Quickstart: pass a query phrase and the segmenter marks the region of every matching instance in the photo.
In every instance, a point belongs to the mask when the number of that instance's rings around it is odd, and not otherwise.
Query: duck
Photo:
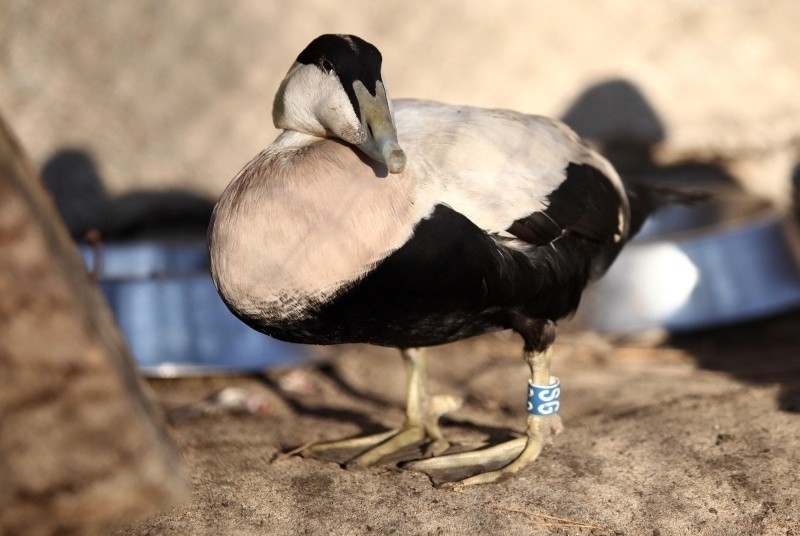
[[[216,203],[207,236],[212,279],[224,303],[236,317],[263,334],[288,342],[319,345],[361,343],[398,348],[406,366],[407,395],[405,423],[381,434],[318,443],[310,448],[311,454],[351,447],[357,451],[345,464],[346,468],[376,464],[412,445],[422,445],[420,459],[404,460],[404,467],[428,473],[477,467],[476,474],[445,484],[459,486],[489,483],[516,472],[531,462],[563,427],[559,415],[561,384],[550,372],[558,321],[575,313],[586,286],[601,277],[651,213],[669,203],[694,201],[696,196],[684,191],[622,180],[609,161],[560,120],[508,110],[457,105],[414,99],[390,99],[382,75],[382,55],[374,45],[354,35],[325,34],[313,39],[297,57],[277,89],[272,108],[273,123],[282,133],[237,173]],[[527,386],[520,386],[527,412],[524,435],[502,443],[453,455],[437,419],[457,405],[456,398],[426,393],[426,348],[505,329],[521,335],[523,358],[531,372]]]

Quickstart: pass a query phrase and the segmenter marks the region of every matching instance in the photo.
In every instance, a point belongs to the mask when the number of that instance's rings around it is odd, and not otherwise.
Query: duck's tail
[[[638,233],[648,217],[664,207],[671,205],[696,205],[711,201],[712,195],[707,191],[689,187],[628,180],[624,182],[629,201],[631,216],[628,239],[633,237]]]
[[[625,243],[635,236],[641,229],[647,218],[662,208],[671,205],[695,205],[709,201],[712,197],[709,192],[702,190],[688,187],[627,180],[623,180],[629,202],[630,212],[630,220],[627,240],[602,246],[592,263],[590,279],[596,279],[604,274],[619,254]]]

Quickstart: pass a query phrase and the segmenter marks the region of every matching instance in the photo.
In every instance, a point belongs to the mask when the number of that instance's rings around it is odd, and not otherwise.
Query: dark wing
[[[621,194],[607,177],[598,169],[588,164],[578,164],[570,162],[566,170],[566,179],[548,197],[548,206],[545,210],[535,212],[514,222],[506,231],[518,238],[533,245],[546,245],[566,233],[574,233],[597,242],[618,242],[624,232],[619,218],[625,202],[621,197]]]

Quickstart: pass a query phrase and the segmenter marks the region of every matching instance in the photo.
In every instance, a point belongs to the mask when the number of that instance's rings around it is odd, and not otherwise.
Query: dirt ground
[[[320,363],[261,376],[237,376],[149,381],[161,405],[172,418],[171,430],[193,484],[191,499],[163,514],[119,531],[116,535],[411,534],[779,535],[800,535],[800,488],[797,484],[800,455],[800,314],[794,313],[767,321],[677,337],[655,348],[629,343],[613,347],[585,335],[563,334],[556,348],[553,373],[562,379],[562,415],[566,429],[536,462],[511,479],[458,492],[434,488],[426,475],[386,466],[347,471],[334,463],[280,454],[312,441],[358,434],[399,425],[403,420],[404,379],[401,361],[395,350],[358,346],[320,349]],[[503,439],[524,429],[527,368],[521,358],[519,340],[499,333],[429,350],[430,391],[455,393],[465,397],[465,407],[443,418],[445,434],[452,440]],[[231,385],[249,393],[250,411],[237,414],[208,412],[193,416],[179,409]]]

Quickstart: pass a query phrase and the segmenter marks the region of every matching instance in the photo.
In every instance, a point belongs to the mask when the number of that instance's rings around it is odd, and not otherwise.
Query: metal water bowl
[[[744,194],[721,193],[717,201],[697,207],[672,207],[657,214],[622,252],[605,277],[588,288],[576,317],[567,324],[570,329],[589,328],[604,332],[629,333],[655,328],[688,331],[754,319],[800,306],[800,265],[793,249],[795,229],[793,219]],[[80,247],[88,267],[97,266],[102,289],[143,373],[153,376],[165,376],[254,371],[302,362],[310,356],[310,347],[285,343],[260,334],[243,324],[229,312],[217,294],[209,275],[205,240],[184,241],[146,241],[104,244],[101,248]]]
[[[98,272],[100,286],[142,372],[147,375],[165,377],[227,372],[252,372],[301,362],[309,356],[308,347],[278,341],[253,330],[232,315],[217,294],[209,273],[205,241],[198,239],[189,241],[145,241],[105,244],[99,247],[82,246],[80,250],[88,267]]]
[[[781,213],[765,202],[743,193],[727,189],[715,195],[715,201],[695,207],[674,206],[657,213],[645,226],[639,236],[625,248],[604,278],[590,286],[570,327],[589,328],[605,332],[632,333],[658,327],[677,332],[696,330],[755,319],[779,313],[800,306],[800,267],[796,245],[797,225],[794,216]]]

